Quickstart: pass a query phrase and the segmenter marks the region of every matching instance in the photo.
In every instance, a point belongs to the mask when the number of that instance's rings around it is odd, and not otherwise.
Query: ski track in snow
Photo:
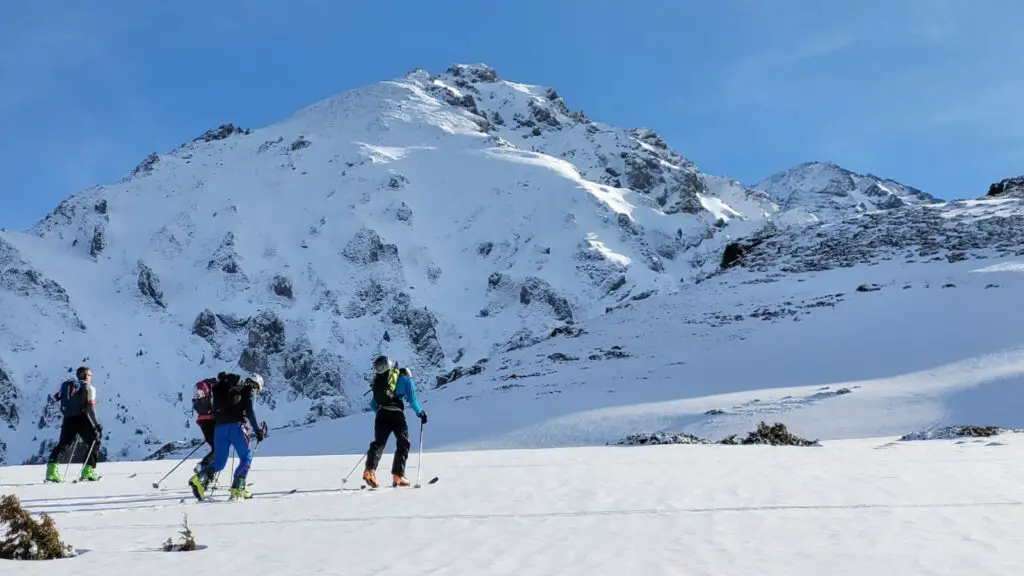
[[[255,499],[245,502],[194,502],[185,484],[193,459],[165,481],[165,491],[149,486],[167,472],[174,461],[105,464],[99,483],[42,485],[39,466],[0,468],[0,492],[13,488],[28,510],[52,514],[65,540],[85,552],[79,558],[38,563],[0,561],[20,575],[48,574],[65,567],[82,576],[132,569],[156,576],[228,566],[234,571],[276,575],[331,573],[368,574],[645,574],[748,575],[753,574],[1017,574],[1024,552],[1017,543],[1024,506],[1016,480],[1024,439],[1015,433],[977,440],[898,442],[883,438],[826,442],[822,447],[700,446],[610,447],[425,453],[423,479],[439,474],[440,482],[421,488],[339,491],[341,478],[357,461],[352,457],[256,457],[250,476]],[[184,513],[202,550],[189,553],[157,551],[168,537],[176,538]],[[414,479],[418,469],[415,450],[407,473]],[[387,454],[379,469],[386,472],[391,464]]]

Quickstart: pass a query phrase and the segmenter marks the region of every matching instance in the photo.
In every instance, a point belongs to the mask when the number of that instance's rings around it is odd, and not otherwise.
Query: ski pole
[[[74,458],[75,453],[80,438],[76,435],[73,443],[63,477],[66,478],[71,464]]]
[[[97,441],[95,440],[91,443],[88,451],[83,462],[83,471],[85,466],[88,462]]]
[[[160,483],[164,480],[178,468],[182,464],[187,460],[201,447],[206,444],[199,444],[194,447],[192,451],[187,455],[163,477],[157,482],[153,483],[153,487],[159,489]]]
[[[362,463],[366,456],[366,454],[364,453],[350,471],[342,480],[342,484],[345,484],[356,470],[361,463]]]
[[[424,424],[421,419],[420,435],[419,442],[419,450],[416,482],[414,485],[415,488],[420,488],[421,486],[420,482],[422,467],[423,443]]]

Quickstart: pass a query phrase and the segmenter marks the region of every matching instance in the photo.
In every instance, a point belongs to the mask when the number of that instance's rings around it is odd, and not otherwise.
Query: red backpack
[[[214,418],[213,413],[213,399],[211,386],[216,380],[209,378],[196,382],[193,398],[193,408],[197,415],[197,421],[211,420]]]

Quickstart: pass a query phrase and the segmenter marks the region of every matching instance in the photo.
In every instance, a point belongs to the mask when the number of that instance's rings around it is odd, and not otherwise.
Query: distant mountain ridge
[[[765,178],[752,187],[766,192],[782,211],[801,211],[811,213],[821,220],[835,220],[859,213],[897,208],[908,205],[920,205],[941,202],[938,198],[911,186],[872,175],[855,173],[831,162],[815,162],[803,163]]]

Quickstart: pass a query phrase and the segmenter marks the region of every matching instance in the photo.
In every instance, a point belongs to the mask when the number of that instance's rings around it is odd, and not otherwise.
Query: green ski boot
[[[246,477],[236,477],[233,483],[230,492],[230,500],[245,499],[252,499],[252,494],[245,489],[246,483]]]
[[[200,501],[204,499],[206,490],[206,482],[199,474],[195,474],[190,479],[188,483],[196,499]]]
[[[63,482],[63,478],[60,476],[57,463],[48,463],[46,470],[45,482],[48,483],[52,482],[55,483],[59,483]]]
[[[96,481],[100,480],[101,476],[97,475],[94,467],[87,465],[83,467],[80,477],[79,481]]]

